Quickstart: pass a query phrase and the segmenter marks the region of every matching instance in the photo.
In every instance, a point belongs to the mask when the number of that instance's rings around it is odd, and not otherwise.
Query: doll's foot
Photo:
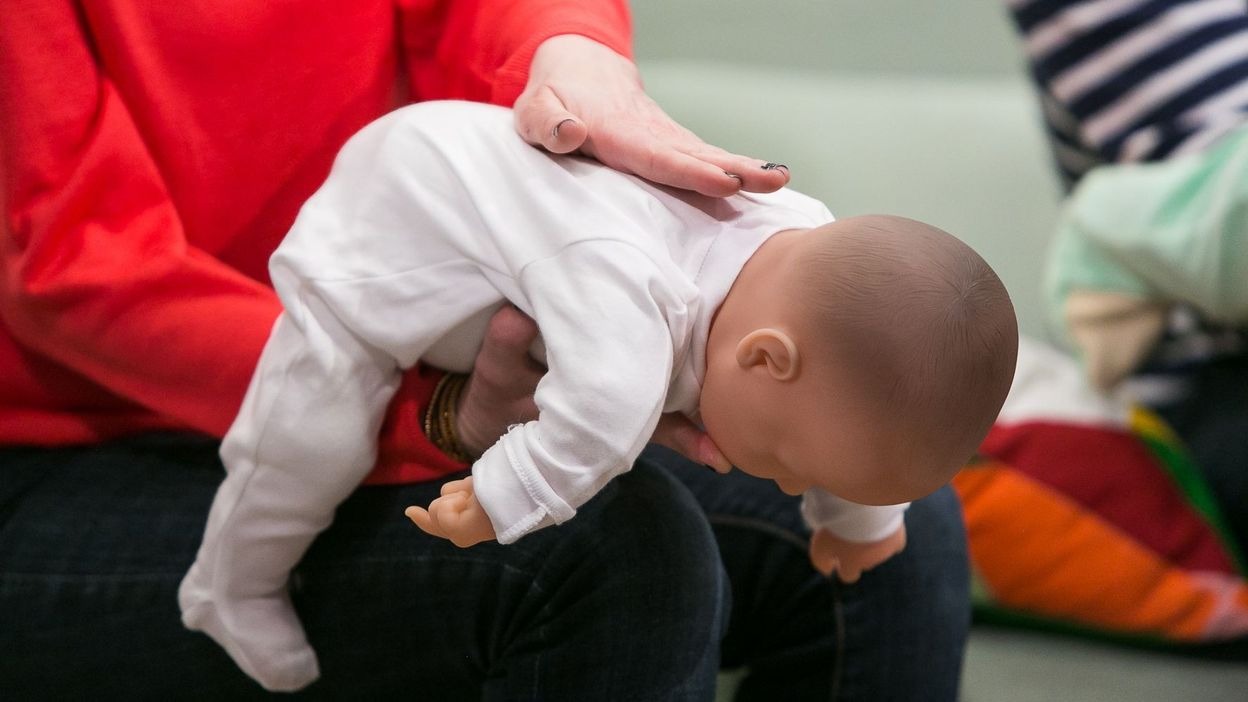
[[[220,644],[240,668],[270,692],[289,692],[299,690],[319,678],[319,667],[315,653],[307,641],[287,593],[269,597],[229,600],[210,597],[208,588],[201,585],[203,578],[197,563],[185,577],[178,592],[183,624],[189,629],[201,631]]]

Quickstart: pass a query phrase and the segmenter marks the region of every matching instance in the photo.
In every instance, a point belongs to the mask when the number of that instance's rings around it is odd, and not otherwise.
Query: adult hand
[[[790,174],[785,166],[737,155],[708,144],[674,121],[644,92],[638,71],[630,61],[597,42],[578,35],[559,35],[542,42],[531,63],[529,83],[514,105],[517,131],[530,143],[560,154],[578,150],[613,168],[660,183],[713,196],[728,196],[740,190],[771,193],[787,184]]]
[[[461,447],[472,456],[479,456],[504,434],[510,425],[536,419],[539,412],[533,398],[536,387],[546,369],[529,355],[529,350],[538,333],[536,323],[517,308],[506,304],[493,316],[456,411],[456,432]],[[728,472],[732,466],[705,433],[681,414],[666,414],[661,419],[651,439],[684,455],[689,459],[709,466],[721,472]]]
[[[511,425],[537,419],[538,410],[533,398],[536,387],[546,369],[529,355],[529,350],[538,332],[535,322],[518,309],[505,304],[490,320],[484,340],[456,409],[456,434],[461,448],[471,456],[479,456],[502,436]]]
[[[730,473],[732,465],[706,433],[686,417],[678,413],[663,414],[652,436],[652,441],[677,451],[692,461],[705,465],[722,474]]]

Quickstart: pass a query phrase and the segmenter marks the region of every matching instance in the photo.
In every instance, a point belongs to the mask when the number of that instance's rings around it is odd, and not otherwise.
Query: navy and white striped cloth
[[[1009,0],[1008,4],[1022,37],[1034,77],[1038,84],[1058,166],[1069,186],[1096,164],[1149,161],[1202,150],[1248,118],[1248,3],[1244,0]]]

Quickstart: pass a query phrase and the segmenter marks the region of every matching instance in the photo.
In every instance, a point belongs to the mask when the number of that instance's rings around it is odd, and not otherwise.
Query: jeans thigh
[[[566,523],[539,530],[506,547],[490,541],[465,550],[426,536],[401,517],[404,506],[432,501],[439,485],[412,486],[416,491],[363,487],[340,510],[333,530],[315,543],[297,570],[293,597],[322,662],[323,679],[308,690],[324,697],[414,695],[426,700],[700,700],[713,694],[726,606],[726,587],[710,529],[692,497],[667,472],[643,462],[611,482]],[[333,603],[354,602],[351,617],[338,616]],[[379,525],[366,516],[387,513],[402,518]],[[360,641],[385,641],[385,647],[360,645]]]
[[[705,699],[713,687],[726,590],[710,530],[696,503],[680,484],[655,466],[640,465],[594,498],[567,524],[540,531],[510,546],[487,544],[465,550],[423,534],[402,516],[403,507],[432,501],[439,483],[361,488],[339,508],[334,523],[315,543],[291,576],[292,598],[321,661],[323,678],[295,697],[313,699],[413,695],[432,700],[493,699],[613,699]],[[223,476],[215,441],[183,435],[151,435],[84,448],[0,448],[0,652],[0,687],[9,699],[242,699],[267,696],[208,637],[181,627],[176,589],[197,550],[211,500]]]
[[[178,583],[195,556],[210,502],[222,475],[215,442],[197,437],[159,434],[89,447],[58,448],[8,448],[0,450],[0,609],[0,651],[0,685],[17,698],[207,698],[216,693],[242,699],[260,692],[210,640],[182,628],[176,597]]]

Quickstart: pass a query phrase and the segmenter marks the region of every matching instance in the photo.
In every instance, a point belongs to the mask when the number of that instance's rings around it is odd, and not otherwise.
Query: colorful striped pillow
[[[963,500],[975,580],[976,609],[987,618],[1154,643],[1214,642],[1248,636],[1248,589],[1243,562],[1204,483],[1173,433],[1154,415],[1119,398],[1101,396],[1089,389],[1073,359],[1024,339],[1014,386],[997,423],[983,444],[979,458],[958,475],[953,484]]]

